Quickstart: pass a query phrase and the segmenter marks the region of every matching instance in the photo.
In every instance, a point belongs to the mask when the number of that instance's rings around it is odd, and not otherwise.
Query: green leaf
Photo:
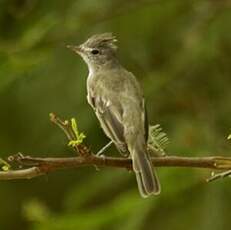
[[[156,152],[161,153],[163,155],[165,155],[165,149],[168,144],[169,144],[169,140],[166,133],[162,131],[161,125],[157,124],[153,126],[150,126],[149,129],[149,134],[148,143],[148,147],[152,149]]]
[[[69,140],[68,146],[69,146],[73,147],[82,143],[80,140],[71,140],[70,142]]]
[[[79,135],[77,123],[75,119],[76,118],[71,118],[71,126],[75,134],[75,135],[77,139]]]
[[[79,132],[77,123],[75,118],[72,118],[71,121],[71,126],[73,131],[75,135],[75,138],[77,139],[69,141],[68,146],[72,146],[73,147],[82,143],[83,143],[84,138],[86,138],[86,136],[83,132]]]
[[[11,167],[10,164],[1,158],[0,159],[0,164],[2,165],[1,168],[3,171],[9,171],[10,167]]]
[[[231,134],[229,134],[227,138],[229,140],[231,140]]]

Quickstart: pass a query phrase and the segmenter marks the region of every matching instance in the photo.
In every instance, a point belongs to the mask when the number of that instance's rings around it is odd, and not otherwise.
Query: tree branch
[[[0,172],[0,180],[25,179],[30,179],[34,177],[40,176],[57,170],[64,169],[76,168],[82,166],[112,167],[117,168],[124,168],[130,170],[132,169],[132,163],[131,159],[127,158],[107,157],[99,157],[95,155],[91,155],[87,157],[78,156],[78,157],[49,158],[42,158],[26,156],[20,154],[8,157],[9,162],[14,162],[22,166],[30,166],[30,168],[24,169],[15,170],[11,170],[6,172]],[[155,167],[175,167],[198,168],[204,168],[216,170],[227,170],[228,173],[231,169],[231,157],[212,156],[210,157],[191,157],[169,156],[165,156],[163,157],[155,157],[151,158],[152,162]],[[206,181],[211,181],[219,178],[213,177],[216,175],[213,175],[212,178]]]
[[[110,167],[119,168],[124,168],[130,170],[132,169],[132,163],[131,159],[121,157],[99,156],[96,155],[91,152],[88,147],[82,144],[76,144],[72,147],[79,155],[75,157],[51,158],[45,158],[26,156],[20,153],[10,156],[7,161],[10,163],[14,163],[25,168],[20,169],[4,171],[0,171],[0,180],[27,179],[36,177],[58,170],[63,169],[76,168],[82,166]],[[171,156],[164,156],[152,157],[151,160],[155,167],[175,167],[198,168],[204,168],[216,170],[222,170],[222,172],[212,176],[206,180],[209,181],[213,181],[217,179],[226,177],[231,174],[231,157],[216,156],[204,157],[193,157]],[[68,121],[63,121],[52,113],[50,116],[51,121],[62,129],[66,135],[69,141],[73,141],[76,137],[72,127]]]

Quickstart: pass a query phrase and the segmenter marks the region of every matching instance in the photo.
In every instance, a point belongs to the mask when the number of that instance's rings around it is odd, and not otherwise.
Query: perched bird
[[[152,164],[147,151],[148,125],[147,117],[145,107],[145,103],[140,86],[133,74],[125,69],[119,62],[116,56],[117,45],[115,45],[116,39],[111,33],[95,34],[80,46],[68,46],[75,52],[81,56],[88,66],[89,72],[87,83],[87,97],[88,103],[92,106],[104,132],[113,142],[121,154],[129,154],[132,160],[133,169],[135,173],[140,193],[142,197],[146,197],[152,194],[160,194],[160,187],[158,179],[152,168]]]

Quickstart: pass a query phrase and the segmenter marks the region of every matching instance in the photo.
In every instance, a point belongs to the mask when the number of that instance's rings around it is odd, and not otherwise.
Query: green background
[[[74,152],[67,146],[67,142],[62,132],[49,122],[49,113],[54,112],[65,118],[76,117],[81,130],[88,136],[86,142],[95,152],[108,141],[103,133],[93,113],[86,100],[86,85],[87,67],[79,57],[64,47],[68,44],[79,44],[92,34],[104,32],[112,32],[118,37],[119,45],[118,55],[124,66],[135,74],[142,85],[147,102],[150,124],[160,123],[169,136],[171,142],[166,150],[170,153],[185,156],[230,155],[231,143],[226,138],[230,132],[231,120],[231,32],[231,5],[229,0],[214,1],[150,0],[68,0],[64,1],[52,0],[0,0],[0,157],[5,158],[10,154],[20,152],[34,156],[75,156]],[[231,181],[226,179],[207,184],[204,179],[210,175],[210,170],[166,168],[159,168],[158,172],[162,186],[161,196],[141,199],[138,193],[134,175],[124,170],[103,168],[98,171],[92,166],[77,169],[61,171],[30,180],[0,181],[0,230],[94,230],[103,229],[138,230],[142,229],[201,230],[230,229],[231,204]]]

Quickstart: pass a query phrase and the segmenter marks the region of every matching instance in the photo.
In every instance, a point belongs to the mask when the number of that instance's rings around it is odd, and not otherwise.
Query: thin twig
[[[40,176],[44,174],[45,173],[41,171],[39,167],[31,167],[31,168],[16,170],[12,170],[4,172],[0,172],[0,180],[7,180],[24,179],[29,179]]]
[[[215,173],[213,172],[211,176],[212,177],[210,177],[207,179],[206,180],[207,182],[211,182],[217,180],[218,179],[222,179],[226,177],[231,177],[231,170],[227,170],[229,171],[225,171],[220,173]]]
[[[68,140],[70,141],[74,139],[74,135],[73,135],[71,131],[70,133],[69,126],[69,121],[67,120],[62,121],[64,120],[62,120],[53,113],[48,114],[50,115],[50,121],[59,127],[65,134],[66,135]]]
[[[69,121],[67,120],[63,120],[61,119],[53,113],[50,113],[50,121],[59,127],[65,134],[69,142],[75,140],[75,134]],[[73,147],[75,151],[79,154],[83,156],[86,156],[91,154],[90,150],[84,145],[82,144],[75,144]]]

